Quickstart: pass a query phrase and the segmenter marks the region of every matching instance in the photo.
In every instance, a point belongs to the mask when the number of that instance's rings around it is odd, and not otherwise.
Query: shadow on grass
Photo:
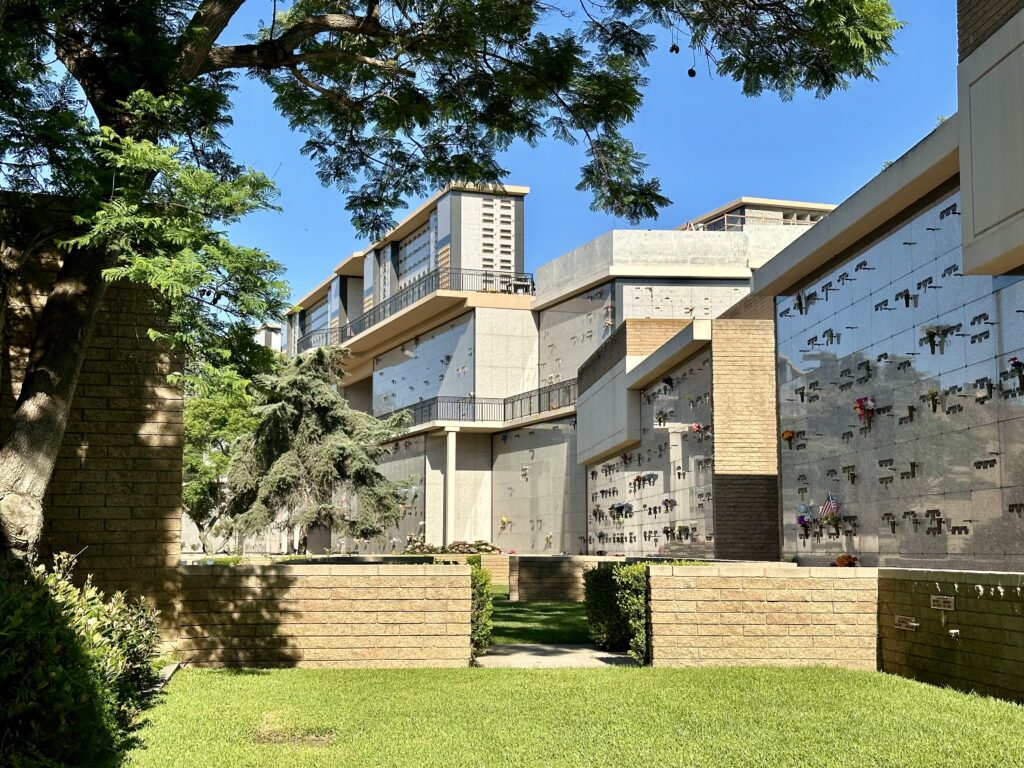
[[[587,630],[585,604],[575,602],[512,602],[502,599],[495,599],[491,645],[514,644],[588,644],[592,641]]]

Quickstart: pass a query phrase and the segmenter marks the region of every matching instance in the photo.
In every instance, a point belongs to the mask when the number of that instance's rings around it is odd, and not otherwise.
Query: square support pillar
[[[450,544],[454,539],[456,494],[457,450],[457,439],[458,427],[446,427],[445,432],[446,442],[444,484],[444,523],[443,544]]]

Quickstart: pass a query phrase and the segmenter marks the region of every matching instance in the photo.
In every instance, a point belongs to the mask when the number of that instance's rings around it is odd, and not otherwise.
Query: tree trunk
[[[27,368],[9,432],[0,452],[0,546],[8,548],[18,557],[34,559],[37,553],[43,525],[42,501],[53,472],[68,421],[70,409],[86,348],[107,288],[102,272],[114,263],[110,256],[89,251],[75,251],[67,255],[38,322]]]

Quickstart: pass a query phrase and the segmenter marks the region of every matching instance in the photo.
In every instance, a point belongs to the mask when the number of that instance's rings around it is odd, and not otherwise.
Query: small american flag
[[[830,517],[838,514],[839,505],[832,495],[830,491],[827,495],[826,499],[822,504],[819,511],[819,516],[824,517]]]

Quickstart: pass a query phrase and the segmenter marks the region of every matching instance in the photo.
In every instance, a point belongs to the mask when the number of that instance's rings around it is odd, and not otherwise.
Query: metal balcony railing
[[[820,218],[815,220],[778,217],[754,214],[725,214],[705,222],[695,225],[691,228],[698,231],[742,231],[749,226],[791,225],[800,226],[810,226],[816,223]]]
[[[573,406],[577,400],[577,380],[573,379],[555,383],[532,391],[509,397],[504,399],[504,421],[511,421],[564,407]]]
[[[410,414],[412,427],[435,421],[499,422],[515,420],[574,405],[577,398],[577,385],[576,378],[505,398],[487,398],[442,396],[431,398],[387,414],[383,418],[405,410]]]
[[[308,333],[298,339],[295,350],[299,353],[321,346],[341,344],[431,294],[441,290],[535,295],[535,284],[532,274],[489,270],[464,270],[449,268],[439,268],[425,274],[344,326],[317,330]]]

